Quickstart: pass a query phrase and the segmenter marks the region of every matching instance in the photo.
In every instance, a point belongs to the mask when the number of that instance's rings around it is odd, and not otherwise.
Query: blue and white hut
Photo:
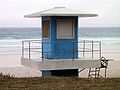
[[[79,50],[78,31],[78,18],[88,17],[92,17],[99,16],[96,14],[92,14],[70,9],[63,7],[54,7],[54,8],[46,10],[40,12],[34,13],[27,15],[25,15],[25,17],[30,18],[40,18],[41,16],[42,22],[42,41],[38,42],[41,44],[41,56],[39,59],[35,60],[31,58],[31,52],[33,48],[30,47],[32,41],[23,41],[22,56],[21,61],[22,65],[29,66],[27,67],[35,68],[41,71],[42,71],[42,75],[43,77],[50,76],[78,76],[78,70],[81,69],[83,70],[85,68],[96,68],[101,67],[101,65],[100,61],[101,55],[101,45],[99,45],[99,50],[95,50],[99,52],[100,56],[100,58],[96,59],[84,59],[80,59],[79,52],[83,52],[83,58],[85,54],[85,43],[86,41],[84,39],[82,46],[83,44],[83,49],[81,50]],[[29,50],[28,58],[25,58],[25,42],[28,42],[29,44],[28,52]],[[91,51],[92,57],[93,58],[93,52],[95,51],[93,48],[94,41],[91,41],[92,47]],[[100,44],[99,41],[98,43]],[[88,40],[87,42],[89,42]]]

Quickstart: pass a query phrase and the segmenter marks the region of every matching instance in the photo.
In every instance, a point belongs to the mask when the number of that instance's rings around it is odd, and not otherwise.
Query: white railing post
[[[31,55],[30,44],[30,40],[29,42],[29,60],[31,59]]]
[[[93,51],[94,47],[94,42],[92,40],[92,57],[93,59],[93,55],[94,49]]]
[[[44,60],[43,53],[44,52],[43,49],[43,42],[41,42],[42,44],[42,62]]]
[[[85,41],[84,39],[83,46],[83,59],[85,56]]]
[[[24,41],[22,41],[22,58],[24,58]]]
[[[101,40],[99,43],[99,54],[100,56],[99,57],[101,58]]]

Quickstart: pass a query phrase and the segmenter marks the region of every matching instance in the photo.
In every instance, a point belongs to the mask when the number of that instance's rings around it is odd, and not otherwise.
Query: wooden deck
[[[51,59],[47,60],[46,58],[43,62],[41,59],[34,60],[30,60],[26,58],[21,58],[21,64],[28,67],[40,70],[59,70],[70,69],[74,69],[89,68],[96,68],[101,67],[100,59],[74,59],[74,61],[71,59],[58,59],[60,60],[56,59]]]

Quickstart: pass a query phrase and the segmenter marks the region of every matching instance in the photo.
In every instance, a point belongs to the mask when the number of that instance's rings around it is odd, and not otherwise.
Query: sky
[[[0,27],[41,27],[41,19],[39,18],[24,18],[24,15],[36,12],[45,10],[50,8],[57,7],[61,7],[59,6],[66,7],[72,9],[89,12],[93,13],[98,14],[98,17],[80,18],[79,21],[79,26],[84,27],[120,27],[120,0],[0,0]]]

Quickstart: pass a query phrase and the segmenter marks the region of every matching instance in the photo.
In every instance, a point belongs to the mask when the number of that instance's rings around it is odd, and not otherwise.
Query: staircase
[[[100,68],[90,68],[89,71],[88,78],[97,78],[102,77],[100,74]]]

